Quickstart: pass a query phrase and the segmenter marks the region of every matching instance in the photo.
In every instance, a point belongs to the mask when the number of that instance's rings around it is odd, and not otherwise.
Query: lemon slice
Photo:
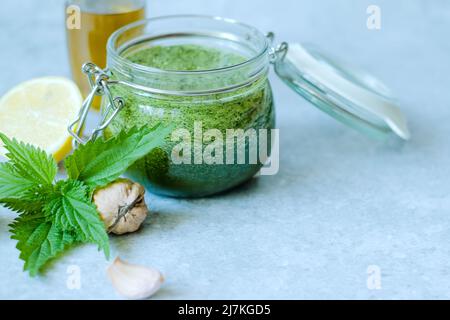
[[[56,161],[61,161],[71,150],[71,137],[67,130],[67,126],[76,118],[82,104],[82,96],[79,89],[74,82],[68,79],[60,77],[43,77],[24,82],[15,87],[5,94],[0,100],[0,131],[9,137],[34,145],[53,155]],[[5,151],[0,142],[0,154],[4,154]]]

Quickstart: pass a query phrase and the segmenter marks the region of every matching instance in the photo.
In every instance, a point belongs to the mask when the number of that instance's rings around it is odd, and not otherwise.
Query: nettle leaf
[[[0,163],[0,202],[2,202],[2,199],[11,198],[19,198],[32,187],[36,186],[36,183],[28,178],[24,177],[15,170],[13,165],[9,163]]]
[[[14,166],[10,163],[0,163],[0,204],[4,205],[7,208],[19,213],[24,213],[28,214],[37,212],[41,212],[47,195],[52,192],[52,185],[47,185],[37,184],[33,181],[17,172]]]
[[[172,126],[165,126],[158,125],[152,128],[151,127],[133,128],[128,131],[123,131],[116,136],[108,140],[101,138],[97,139],[79,147],[71,156],[66,159],[65,164],[69,178],[82,181],[92,188],[105,185],[115,180],[135,162],[163,143],[164,139],[172,130]]]
[[[20,214],[26,214],[24,215],[34,214],[42,212],[45,202],[44,202],[39,199],[28,201],[21,200],[21,199],[10,198],[8,199],[4,199],[0,202],[4,207],[13,211]]]
[[[47,202],[51,199],[54,192],[53,185],[41,185],[37,186],[31,185],[27,190],[23,191],[15,196],[7,198],[0,199],[0,203],[4,205],[7,208],[17,213],[22,214],[34,214],[43,212],[43,209]]]
[[[76,237],[69,232],[60,230],[54,223],[47,221],[43,214],[28,216],[20,216],[10,225],[12,234],[11,238],[19,241],[15,247],[20,251],[20,258],[25,261],[24,270],[28,270],[31,276],[36,275],[46,263],[63,251],[67,246],[72,244],[76,241]]]
[[[107,259],[109,256],[109,239],[103,222],[102,222],[95,206],[88,197],[88,187],[80,181],[73,180],[59,181],[56,186],[56,193],[53,197],[47,204],[44,209],[45,214],[48,220],[52,221],[59,229],[66,230],[73,230],[77,235],[80,241],[94,243],[98,244],[99,248],[103,250]]]
[[[91,193],[96,187],[105,185],[115,180],[135,162],[162,144],[172,129],[172,125],[164,127],[159,125],[155,127],[134,128],[127,132],[122,132],[112,139],[106,140],[101,138],[81,146],[67,159],[65,163],[70,180],[54,182],[58,168],[54,158],[38,148],[9,138],[0,133],[0,138],[8,151],[9,162],[0,164],[0,203],[21,214],[11,225],[12,238],[18,240],[17,247],[20,251],[20,258],[25,261],[24,269],[35,275],[51,259],[64,250],[67,245],[83,242],[96,243],[109,258],[109,239],[104,225],[97,210],[90,197]]]
[[[10,160],[10,164],[14,166],[15,171],[22,177],[37,184],[51,184],[55,178],[58,168],[56,162],[51,155],[49,155],[44,151],[29,144],[19,142],[15,139],[10,139],[4,134],[0,133],[0,140],[2,140],[7,151],[6,157]]]

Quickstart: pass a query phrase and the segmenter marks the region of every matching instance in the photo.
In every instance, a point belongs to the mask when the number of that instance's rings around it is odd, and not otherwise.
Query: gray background
[[[311,42],[334,54],[369,70],[386,82],[398,96],[408,117],[413,138],[407,143],[373,141],[343,126],[309,105],[272,76],[281,135],[281,167],[278,176],[257,178],[240,188],[221,196],[196,200],[177,200],[146,195],[153,212],[142,231],[134,235],[111,238],[113,253],[129,261],[159,268],[168,280],[155,299],[202,298],[244,299],[249,298],[330,298],[337,299],[450,298],[449,263],[450,157],[449,60],[450,2],[445,0],[355,0],[197,1],[152,0],[148,3],[148,16],[184,13],[221,15],[244,21],[263,30],[276,32],[278,40]],[[21,81],[44,75],[69,75],[64,32],[63,1],[7,0],[0,4],[0,95]],[[10,240],[7,226],[15,215],[0,208],[0,298],[117,298],[106,276],[105,270],[108,264],[94,246],[86,245],[71,250],[50,267],[44,275],[33,279],[23,272],[14,241]],[[366,7],[375,3],[382,8],[382,31],[369,31],[366,27]],[[81,268],[81,290],[70,290],[66,288],[67,267],[75,264]],[[381,290],[369,290],[367,286],[367,267],[376,264],[381,270]]]

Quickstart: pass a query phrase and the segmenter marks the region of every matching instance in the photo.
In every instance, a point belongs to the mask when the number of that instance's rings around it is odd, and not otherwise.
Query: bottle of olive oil
[[[81,70],[82,66],[85,62],[92,62],[102,68],[106,68],[106,47],[109,36],[120,27],[145,18],[145,0],[74,0],[66,2],[66,26],[67,42],[71,69],[73,78],[80,88],[85,97],[89,93],[90,89],[86,76]],[[94,100],[94,105],[98,110],[100,103],[100,99]]]

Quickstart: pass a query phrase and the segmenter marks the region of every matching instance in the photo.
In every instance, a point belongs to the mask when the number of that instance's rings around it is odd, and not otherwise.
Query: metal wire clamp
[[[111,122],[124,105],[124,99],[121,97],[114,98],[110,92],[109,85],[114,83],[109,81],[109,72],[107,69],[103,70],[93,63],[85,63],[82,68],[83,73],[87,75],[91,90],[89,94],[83,103],[79,113],[77,119],[68,126],[68,133],[74,138],[72,147],[77,148],[79,144],[84,144],[91,140],[95,140],[98,136]],[[93,101],[96,96],[105,96],[108,102],[102,113],[102,117],[100,122],[95,128],[87,139],[82,139],[82,131],[85,124],[88,113],[92,106]]]
[[[275,47],[274,45],[275,39],[275,35],[273,32],[269,32],[265,35],[268,39],[269,43],[269,50],[268,54],[269,56],[269,60],[271,64],[275,64],[278,61],[283,61],[286,55],[289,48],[289,46],[287,42],[283,42],[279,44],[279,45]]]

